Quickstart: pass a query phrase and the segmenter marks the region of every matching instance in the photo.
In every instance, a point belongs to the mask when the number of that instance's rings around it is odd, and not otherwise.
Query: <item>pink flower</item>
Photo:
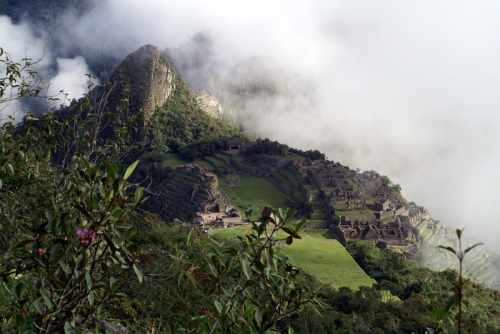
[[[27,244],[26,247],[31,251],[37,252],[41,255],[45,254],[46,252],[46,250],[42,248],[35,249],[31,244]]]
[[[95,239],[96,234],[95,233],[93,230],[83,229],[85,230],[79,230],[77,231],[77,235],[80,240],[81,243],[84,244],[88,244]]]

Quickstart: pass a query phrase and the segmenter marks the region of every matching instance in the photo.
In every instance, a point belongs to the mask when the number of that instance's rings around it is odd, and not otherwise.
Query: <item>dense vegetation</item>
[[[198,105],[194,94],[182,77],[176,75],[174,83],[175,89],[172,95],[165,104],[159,109],[149,125],[149,139],[151,148],[177,152],[184,146],[198,142],[211,141],[220,142],[220,140],[228,138],[246,138],[246,135],[236,128],[221,120],[211,117],[201,109]],[[196,145],[190,147],[195,149]]]
[[[438,296],[432,300],[432,307],[427,306],[430,310],[435,307],[444,308],[448,302],[448,298],[454,294],[454,284],[458,278],[458,273],[454,270],[448,269],[441,272],[433,271],[427,268],[419,267],[412,262],[404,259],[396,253],[389,250],[381,250],[370,243],[357,241],[359,242],[350,242],[348,249],[354,258],[370,277],[376,279],[378,283],[375,287],[380,290],[387,290],[404,301],[414,298],[424,298],[428,299],[433,296]],[[479,332],[484,333],[494,333],[500,331],[500,320],[499,316],[500,296],[500,291],[486,288],[480,284],[469,282],[464,286],[464,305],[465,311],[464,316],[469,322],[477,321],[480,327]]]
[[[245,155],[249,156],[253,154],[264,154],[276,156],[285,156],[291,153],[313,160],[326,160],[325,154],[317,150],[311,150],[305,151],[298,149],[290,148],[287,144],[282,144],[276,141],[272,141],[267,138],[263,139],[257,139],[254,145],[249,148],[245,151]]]
[[[89,10],[93,6],[94,2],[91,0],[0,0],[0,15],[6,15],[12,17],[15,21],[19,21],[24,16],[30,16],[30,22],[39,26],[46,26],[56,23],[59,16],[61,14],[68,10],[72,10],[74,13],[81,14]]]

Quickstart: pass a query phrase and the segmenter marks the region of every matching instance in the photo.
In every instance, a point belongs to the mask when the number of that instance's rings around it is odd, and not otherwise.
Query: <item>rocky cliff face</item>
[[[206,112],[211,116],[215,118],[222,119],[224,114],[223,110],[221,105],[215,96],[212,95],[205,91],[204,91],[197,93],[197,102],[200,108],[204,110]]]
[[[108,99],[109,105],[111,110],[119,110],[124,113],[140,110],[143,114],[144,118],[144,123],[148,121],[155,110],[164,104],[172,94],[175,89],[174,79],[176,75],[175,70],[171,67],[170,62],[165,56],[161,55],[157,48],[151,45],[145,45],[126,57],[124,61],[117,67],[110,81],[112,85],[112,91]],[[128,106],[122,107],[124,102],[128,102]]]

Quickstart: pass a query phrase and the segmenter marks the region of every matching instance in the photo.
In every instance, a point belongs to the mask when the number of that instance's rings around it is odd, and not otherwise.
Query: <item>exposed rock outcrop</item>
[[[222,119],[224,113],[222,107],[216,97],[204,91],[197,93],[197,102],[200,108],[202,109],[206,112],[211,116],[215,118]]]
[[[144,122],[148,121],[156,108],[162,106],[172,94],[175,89],[174,81],[176,73],[170,64],[169,59],[161,54],[155,46],[151,45],[144,45],[136,51],[127,56],[123,62],[116,69],[110,79],[112,90],[108,100],[110,110],[118,110],[125,100],[129,105],[124,110],[120,110],[121,113],[125,113],[140,110],[144,118]]]

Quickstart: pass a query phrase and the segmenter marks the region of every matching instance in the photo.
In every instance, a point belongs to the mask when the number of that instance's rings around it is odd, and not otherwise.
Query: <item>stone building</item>
[[[240,144],[238,140],[228,140],[226,143],[226,150],[230,151],[231,150],[239,150],[240,148]]]

